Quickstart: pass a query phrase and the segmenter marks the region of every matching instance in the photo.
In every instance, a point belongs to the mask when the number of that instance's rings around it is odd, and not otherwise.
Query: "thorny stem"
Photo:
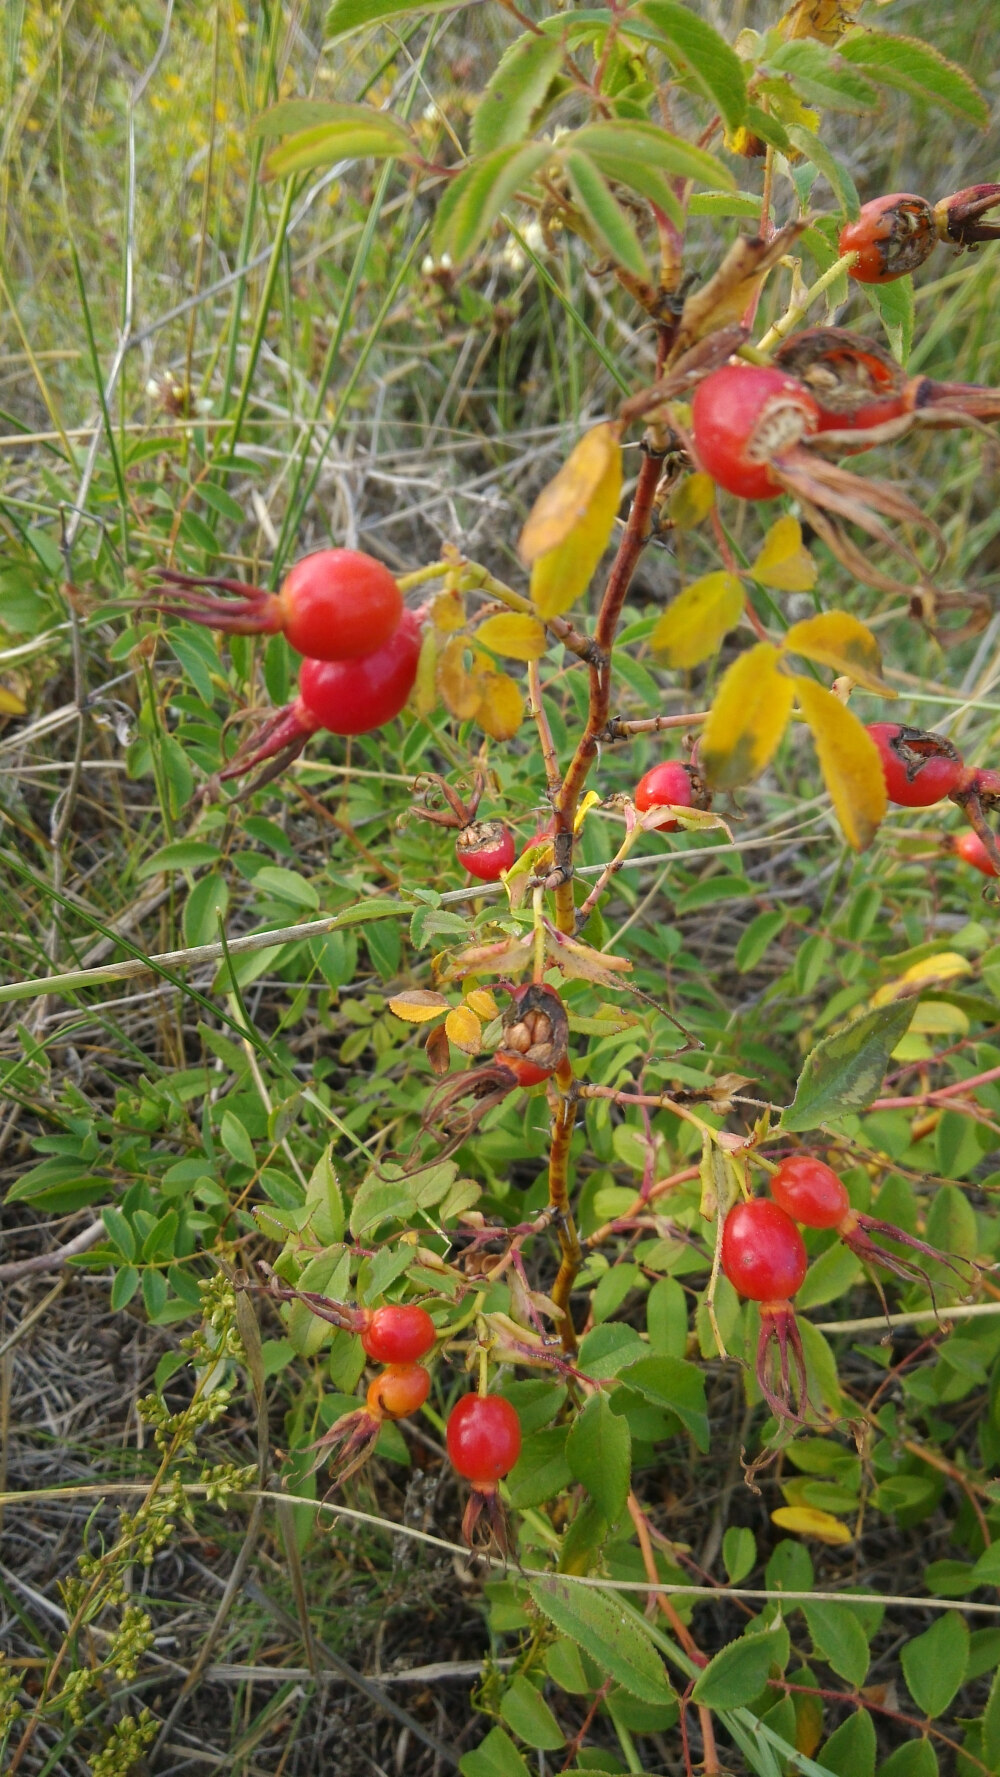
[[[963,1095],[971,1089],[1000,1079],[1000,1067],[996,1067],[983,1073],[955,1082],[948,1086],[905,1097],[884,1098],[874,1101],[871,1110],[883,1110],[914,1107],[925,1104],[935,1105],[941,1100]]]
[[[616,716],[609,718],[604,730],[598,738],[602,744],[612,744],[630,739],[635,735],[684,728],[705,722],[710,712],[702,711],[672,716],[661,715],[653,717],[626,721]]]
[[[551,729],[543,703],[540,670],[538,660],[528,662],[529,712],[537,727],[550,798],[554,801],[558,793],[560,780],[557,758]]]
[[[576,912],[576,924],[578,929],[583,926],[613,877],[619,872],[638,839],[646,833],[637,821],[627,830],[617,851],[604,867],[586,898]]]

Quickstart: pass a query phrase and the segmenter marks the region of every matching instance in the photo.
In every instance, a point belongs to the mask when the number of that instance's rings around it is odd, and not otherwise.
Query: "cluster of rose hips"
[[[1000,849],[985,817],[1000,810],[1000,771],[967,767],[954,744],[941,735],[894,723],[870,723],[867,730],[879,753],[888,799],[896,805],[912,808],[930,807],[947,798],[956,803],[975,830],[951,842],[950,849],[987,875],[1000,874]]]
[[[267,718],[252,742],[240,749],[219,778],[234,778],[267,761],[274,761],[266,776],[274,776],[300,752],[311,734],[321,729],[344,736],[366,733],[387,723],[403,709],[415,682],[421,643],[419,617],[404,607],[399,586],[386,567],[371,556],[354,550],[328,549],[305,556],[293,566],[277,594],[231,579],[192,576],[171,570],[161,571],[160,580],[174,591],[157,597],[155,609],[231,634],[282,634],[302,656],[297,698]]]
[[[979,219],[1000,201],[1000,184],[979,184],[949,195],[934,204],[914,193],[890,193],[862,205],[858,218],[844,226],[839,237],[840,255],[856,251],[858,258],[848,274],[860,283],[873,284],[889,283],[919,268],[940,243],[962,248],[1000,237],[1000,225],[984,223]]]
[[[799,1226],[836,1232],[843,1244],[868,1266],[878,1265],[909,1281],[932,1287],[924,1268],[881,1244],[889,1239],[953,1270],[957,1268],[944,1253],[889,1223],[854,1210],[842,1180],[826,1163],[806,1154],[782,1159],[770,1179],[771,1197],[740,1200],[729,1210],[723,1229],[721,1261],[723,1272],[741,1296],[760,1304],[760,1330],[755,1369],[764,1399],[779,1418],[801,1420],[807,1401],[806,1366],[792,1300],[805,1278],[808,1260]],[[772,1347],[778,1354],[780,1383],[776,1390],[770,1377]],[[796,1370],[794,1386],[790,1374],[790,1355]]]
[[[304,1293],[310,1307],[335,1323],[360,1333],[362,1346],[369,1359],[384,1366],[368,1387],[365,1406],[343,1416],[315,1446],[322,1460],[334,1457],[336,1481],[342,1481],[361,1467],[371,1454],[382,1424],[412,1414],[426,1401],[430,1387],[430,1374],[421,1361],[437,1342],[437,1328],[427,1311],[416,1304],[390,1304],[374,1310],[353,1309],[346,1305]],[[471,1483],[472,1491],[463,1520],[463,1534],[471,1545],[478,1520],[484,1513],[500,1545],[506,1541],[503,1518],[497,1495],[498,1482],[510,1472],[520,1455],[521,1429],[516,1409],[501,1396],[470,1393],[460,1398],[449,1416],[446,1428],[447,1453],[456,1472]],[[277,1294],[294,1297],[298,1292],[278,1288]]]

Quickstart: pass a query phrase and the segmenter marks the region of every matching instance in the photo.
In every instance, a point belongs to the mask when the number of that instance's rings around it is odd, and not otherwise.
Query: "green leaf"
[[[777,909],[759,914],[744,930],[736,947],[735,958],[736,967],[741,972],[747,972],[757,965],[773,940],[785,925],[787,916],[784,910]]]
[[[602,1671],[635,1696],[651,1703],[669,1702],[674,1696],[663,1666],[642,1626],[642,1620],[600,1590],[575,1584],[570,1580],[554,1576],[532,1582],[529,1589],[535,1604],[556,1628],[576,1642],[598,1665]]]
[[[968,1259],[975,1255],[978,1245],[976,1216],[964,1193],[956,1185],[941,1185],[935,1194],[927,1218],[926,1236],[929,1243],[952,1256]]]
[[[327,1246],[340,1242],[343,1238],[345,1222],[344,1206],[338,1178],[332,1163],[332,1142],[320,1157],[310,1176],[306,1189],[305,1207],[306,1213],[303,1225],[321,1246]]]
[[[688,179],[708,185],[718,191],[729,192],[735,190],[735,180],[728,167],[714,155],[651,123],[631,119],[627,121],[600,122],[586,126],[573,133],[570,147],[585,153],[602,167],[606,159],[621,162],[641,161],[673,177]],[[760,198],[753,200],[759,216]]]
[[[459,1769],[463,1777],[530,1777],[529,1768],[504,1730],[495,1726],[482,1742],[479,1747],[463,1756],[459,1763]]]
[[[564,166],[575,202],[589,224],[595,240],[615,262],[644,282],[649,279],[649,267],[636,231],[593,162],[580,152],[572,151],[564,156]]]
[[[256,1166],[256,1159],[252,1142],[242,1122],[232,1111],[224,1110],[220,1127],[220,1138],[226,1151],[240,1164],[254,1170]]]
[[[928,1739],[916,1739],[898,1747],[878,1769],[878,1777],[939,1777],[939,1766],[936,1753]]]
[[[229,902],[229,891],[225,879],[215,871],[199,879],[189,894],[184,906],[182,922],[185,942],[192,946],[219,941],[219,920],[225,918]]]
[[[447,253],[456,267],[471,255],[487,235],[498,215],[520,186],[527,184],[552,151],[549,144],[530,143],[500,148],[472,163],[456,177],[438,201],[433,234],[433,252],[438,259]]]
[[[384,1222],[390,1220],[407,1221],[417,1208],[412,1187],[405,1179],[396,1180],[386,1179],[373,1172],[367,1175],[356,1192],[350,1215],[350,1231],[357,1240],[364,1239]]]
[[[989,109],[983,96],[967,74],[922,40],[886,33],[869,27],[843,37],[838,47],[842,59],[865,69],[874,80],[903,91],[914,97],[937,103],[985,130],[989,120]]]
[[[838,1240],[811,1265],[795,1298],[797,1308],[813,1308],[841,1298],[862,1275],[862,1266],[858,1257]]]
[[[804,39],[795,39],[784,43],[767,57],[767,69],[791,75],[795,92],[808,104],[814,104],[822,109],[860,114],[875,108],[879,101],[877,92],[867,81],[844,66],[828,47],[817,42]]]
[[[553,1713],[537,1690],[523,1674],[517,1674],[501,1699],[500,1713],[506,1723],[518,1737],[528,1745],[541,1750],[556,1750],[565,1744],[565,1737]]]
[[[907,1686],[918,1707],[930,1717],[939,1716],[950,1704],[963,1683],[969,1654],[969,1629],[960,1610],[949,1610],[942,1613],[924,1633],[905,1644],[901,1652],[902,1667]]]
[[[624,1513],[630,1483],[631,1437],[626,1419],[613,1411],[605,1395],[598,1391],[589,1400],[572,1424],[566,1443],[566,1456],[574,1477],[582,1483],[609,1524],[614,1524]]]
[[[753,1532],[745,1527],[730,1526],[723,1537],[722,1556],[728,1579],[731,1585],[738,1585],[752,1570],[756,1560],[756,1544]]]
[[[134,1231],[125,1217],[118,1209],[109,1206],[102,1209],[102,1220],[111,1240],[125,1259],[134,1260],[137,1251]]]
[[[788,125],[787,132],[789,139],[793,145],[825,178],[833,191],[843,212],[848,219],[855,220],[860,212],[860,201],[854,181],[846,168],[813,132],[799,125]]]
[[[520,1510],[539,1505],[563,1492],[573,1479],[566,1453],[567,1429],[565,1425],[547,1426],[524,1438],[518,1462],[511,1471],[507,1483],[512,1504]]]
[[[297,1286],[304,1291],[341,1300],[350,1285],[350,1256],[339,1247],[330,1252],[319,1254],[305,1266],[297,1281]],[[306,1302],[296,1301],[290,1305],[287,1322],[288,1336],[296,1351],[303,1356],[312,1356],[335,1336],[341,1337],[332,1324],[314,1313]]]
[[[983,1718],[983,1754],[994,1768],[1000,1761],[1000,1670],[993,1681]]]
[[[635,10],[654,26],[670,59],[691,75],[722,116],[727,127],[732,131],[743,122],[747,104],[746,82],[742,63],[731,47],[715,30],[688,7],[673,0],[644,0]]]
[[[221,855],[218,846],[204,841],[185,840],[172,843],[161,848],[140,866],[135,874],[135,881],[142,881],[152,875],[170,870],[195,869],[203,865],[217,862]]]
[[[493,150],[520,142],[529,132],[563,59],[563,46],[559,40],[526,32],[508,47],[487,84],[474,114],[470,139],[471,153],[477,157]]]
[[[837,1674],[856,1687],[864,1682],[870,1661],[868,1641],[861,1624],[849,1605],[815,1599],[802,1605],[815,1650]]]
[[[297,130],[269,152],[261,175],[265,178],[283,178],[302,171],[328,166],[342,159],[369,158],[380,159],[404,156],[412,151],[413,143],[405,125],[390,114],[377,111],[366,105],[333,104],[327,121]]]
[[[704,1452],[709,1448],[709,1432],[704,1377],[696,1365],[682,1359],[659,1355],[641,1359],[621,1372],[621,1380],[636,1390],[655,1405],[671,1409],[681,1420],[694,1439],[698,1448]]]
[[[876,1757],[876,1736],[871,1716],[867,1710],[859,1709],[845,1720],[829,1738],[818,1753],[822,1769],[831,1773],[833,1777],[873,1777]]]
[[[782,1114],[780,1128],[792,1132],[814,1129],[827,1120],[867,1106],[877,1095],[894,1048],[909,1027],[916,1002],[904,998],[872,1010],[819,1043],[807,1057],[799,1079],[793,1103]]]
[[[134,1265],[129,1264],[123,1266],[116,1272],[110,1294],[110,1306],[113,1311],[117,1311],[125,1307],[135,1294],[140,1285],[140,1273]]]
[[[693,1701],[718,1709],[729,1709],[747,1705],[754,1701],[766,1687],[773,1666],[783,1667],[788,1651],[787,1633],[782,1626],[780,1643],[778,1628],[747,1634],[723,1648],[700,1673],[692,1693]]]
[[[414,13],[429,17],[461,9],[469,0],[334,0],[326,19],[326,35],[332,38],[391,19]]]
[[[912,275],[906,275],[884,285],[860,285],[861,289],[880,319],[887,335],[892,352],[902,365],[906,366],[913,341],[915,324],[915,295]]]

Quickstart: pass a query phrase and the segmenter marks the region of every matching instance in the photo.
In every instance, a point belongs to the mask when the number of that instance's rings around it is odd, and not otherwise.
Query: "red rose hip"
[[[494,1395],[468,1394],[459,1400],[449,1416],[446,1432],[447,1451],[453,1467],[481,1493],[494,1490],[497,1482],[515,1466],[521,1449],[521,1428],[516,1410],[505,1398]]]
[[[867,725],[867,731],[879,753],[889,801],[901,806],[922,807],[931,806],[961,788],[972,777],[954,746],[944,737],[904,725],[889,723],[876,723]]]
[[[770,1181],[771,1194],[776,1204],[790,1217],[805,1226],[818,1229],[838,1228],[850,1211],[850,1203],[845,1186],[833,1169],[818,1159],[805,1155],[795,1155],[782,1160]]]
[[[314,552],[294,564],[277,594],[232,579],[191,576],[167,569],[159,577],[178,592],[156,603],[158,608],[188,620],[232,634],[284,633],[291,646],[311,660],[340,661],[364,657],[386,644],[403,618],[402,593],[388,569],[375,558],[354,550],[331,549]],[[207,588],[235,594],[234,598],[217,598]]]
[[[411,1364],[426,1354],[433,1347],[437,1335],[434,1323],[426,1310],[416,1304],[390,1304],[375,1310],[361,1333],[362,1347],[372,1360],[387,1364]]]
[[[471,823],[460,832],[456,841],[456,858],[467,872],[478,880],[491,882],[499,880],[503,872],[510,868],[516,855],[515,842],[509,829],[500,821],[489,820]]]
[[[950,841],[950,845],[955,855],[986,876],[996,878],[999,873],[983,841],[978,834],[970,830],[953,836]]]
[[[388,1365],[373,1381],[368,1388],[366,1403],[368,1413],[377,1420],[401,1418],[414,1412],[426,1401],[430,1387],[430,1375],[422,1365],[414,1363]]]
[[[785,1303],[801,1287],[807,1268],[807,1257],[801,1234],[789,1215],[773,1201],[761,1198],[736,1203],[725,1218],[722,1245],[722,1270],[740,1294],[759,1303]]]
[[[662,761],[645,773],[636,788],[634,798],[636,808],[642,813],[659,806],[667,809],[671,806],[704,809],[710,805],[710,798],[703,784],[692,768],[676,761]],[[656,823],[657,830],[666,832],[678,829],[679,822],[666,812]]]
[[[393,634],[383,644],[361,658],[348,661],[304,660],[300,671],[297,710],[303,724],[344,736],[366,733],[385,724],[402,711],[414,685],[420,650],[420,625],[414,614],[406,610]]]
[[[783,489],[771,470],[806,435],[817,431],[820,411],[810,393],[795,378],[775,368],[730,363],[711,373],[697,387],[692,402],[692,432],[700,466],[720,485],[741,498],[758,501],[774,499]]]

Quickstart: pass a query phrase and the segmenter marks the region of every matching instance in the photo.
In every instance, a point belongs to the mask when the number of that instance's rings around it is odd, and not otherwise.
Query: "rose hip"
[[[730,363],[715,371],[698,384],[692,402],[692,434],[700,465],[717,483],[739,497],[757,501],[774,499],[783,489],[771,470],[807,435],[818,430],[819,410],[809,391],[793,377],[775,368]]]

